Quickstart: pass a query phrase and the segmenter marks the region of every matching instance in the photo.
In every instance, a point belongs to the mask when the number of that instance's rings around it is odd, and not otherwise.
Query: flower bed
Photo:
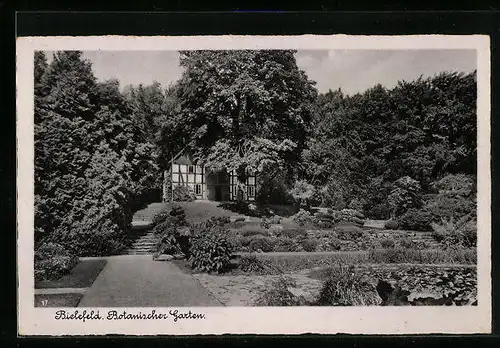
[[[388,252],[390,256],[386,256],[387,249],[375,250],[376,256],[373,253],[360,251],[356,252],[316,253],[295,253],[273,255],[273,253],[257,253],[249,255],[242,255],[240,263],[249,258],[255,259],[254,263],[259,263],[254,267],[248,267],[251,274],[277,274],[296,271],[309,268],[334,266],[340,264],[348,265],[371,264],[442,264],[460,264],[475,265],[477,255],[475,249],[465,249],[458,251],[450,252],[439,250],[424,250],[420,251],[395,249]],[[393,251],[402,255],[397,258],[392,256]]]
[[[431,297],[438,298],[444,295],[452,297],[456,304],[471,304],[477,299],[477,272],[475,267],[461,266],[421,265],[398,265],[397,267],[389,265],[356,265],[354,271],[359,276],[366,277],[371,283],[373,287],[372,291],[375,292],[378,281],[382,280],[386,281],[392,285],[398,285],[403,290],[410,292],[409,300],[421,297]],[[308,274],[311,278],[321,280],[328,279],[329,275],[332,271],[332,268],[314,269]]]
[[[477,293],[476,271],[475,267],[431,265],[379,265],[375,266],[359,265],[354,268],[358,279],[365,278],[370,286],[365,293],[365,298],[371,298],[374,305],[382,305],[382,300],[377,293],[376,286],[380,278],[392,284],[397,284],[411,293],[410,299],[430,296],[438,298],[446,294],[453,294],[453,298],[457,303],[470,304],[475,301]],[[227,306],[252,306],[257,305],[264,292],[273,291],[273,285],[283,277],[284,273],[279,274],[257,275],[240,274],[236,275],[216,275],[198,274],[194,275],[206,289]],[[293,282],[295,285],[281,291],[287,290],[296,297],[303,297],[306,301],[298,305],[317,304],[325,282],[331,274],[331,268],[317,268],[287,273],[285,277]],[[296,298],[292,297],[291,305],[297,304]],[[323,298],[327,295],[323,290]],[[336,305],[324,303],[322,305]]]

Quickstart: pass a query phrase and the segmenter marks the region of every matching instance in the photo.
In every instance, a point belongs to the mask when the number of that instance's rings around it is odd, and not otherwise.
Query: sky
[[[352,94],[363,91],[379,83],[388,88],[394,87],[399,80],[413,80],[422,75],[426,77],[445,71],[472,72],[476,67],[476,50],[418,50],[301,50],[296,53],[296,58],[299,68],[305,71],[310,79],[316,81],[319,92],[326,92],[330,89],[334,90],[340,88],[347,94]],[[175,82],[181,75],[182,69],[179,65],[179,56],[177,51],[85,51],[83,56],[91,61],[95,75],[100,81],[112,78],[119,79],[122,88],[130,84],[137,85],[141,83],[147,85],[157,81],[165,86]]]

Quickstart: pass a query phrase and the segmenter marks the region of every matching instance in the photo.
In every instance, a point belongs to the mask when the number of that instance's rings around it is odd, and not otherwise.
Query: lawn
[[[35,295],[35,307],[77,307],[79,303],[83,296],[83,294],[67,293],[63,294],[45,294]]]
[[[90,287],[105,266],[107,261],[103,259],[88,259],[84,260],[80,260],[76,266],[66,275],[57,280],[47,280],[37,281],[35,284],[35,288],[39,289],[48,288],[85,288]]]

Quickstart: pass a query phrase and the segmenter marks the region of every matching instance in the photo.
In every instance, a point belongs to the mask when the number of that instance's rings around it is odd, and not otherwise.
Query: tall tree
[[[47,71],[40,80],[38,89],[43,92],[41,102],[35,104],[35,114],[43,114],[35,130],[35,180],[36,210],[35,214],[36,240],[54,239],[80,254],[94,254],[107,253],[116,249],[130,223],[135,202],[148,191],[155,172],[153,145],[145,142],[142,132],[131,116],[130,108],[120,91],[117,80],[97,82],[92,72],[91,64],[84,59],[81,52],[73,51],[56,52]]]
[[[235,170],[240,180],[244,181],[248,171],[269,171],[292,168],[299,161],[301,149],[304,145],[312,114],[312,108],[317,94],[313,82],[297,67],[293,51],[201,51],[181,52],[180,65],[185,69],[176,87],[176,92],[180,105],[180,110],[163,125],[163,144],[168,144],[173,139],[183,139],[179,147],[188,146],[194,151],[196,156],[210,168],[216,169]]]

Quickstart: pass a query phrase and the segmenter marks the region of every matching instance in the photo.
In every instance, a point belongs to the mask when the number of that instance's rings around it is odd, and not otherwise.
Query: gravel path
[[[164,307],[187,306],[221,306],[222,304],[217,300],[201,285],[199,281],[190,275],[184,273],[173,263],[166,261],[153,261],[151,255],[122,255],[107,258],[108,262],[106,266],[79,303],[79,307]]]

